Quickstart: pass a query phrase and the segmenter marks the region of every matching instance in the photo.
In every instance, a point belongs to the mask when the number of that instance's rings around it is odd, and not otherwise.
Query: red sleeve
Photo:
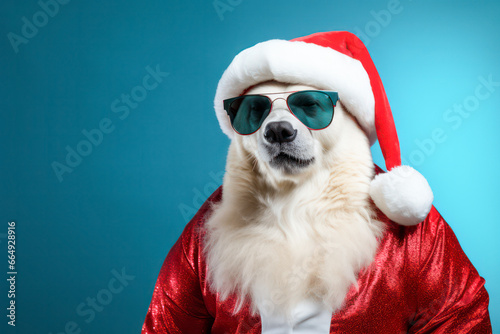
[[[220,197],[221,192],[219,188],[202,207],[186,227],[178,240],[168,254],[161,268],[155,287],[151,303],[142,328],[142,334],[165,333],[187,334],[192,333],[210,333],[214,319],[209,313],[205,304],[200,276],[200,238],[198,229],[204,220],[207,213],[210,209],[212,202]]]
[[[492,332],[488,310],[489,297],[484,285],[484,279],[478,273],[461,248],[457,239],[450,227],[439,214],[434,207],[431,212],[412,237],[420,239],[414,255],[419,258],[419,270],[417,274],[417,310],[409,333],[472,333],[476,334]]]

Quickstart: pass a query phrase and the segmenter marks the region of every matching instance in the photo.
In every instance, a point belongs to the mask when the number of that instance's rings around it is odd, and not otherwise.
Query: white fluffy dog
[[[275,99],[271,112],[257,132],[248,136],[236,136],[230,145],[223,187],[223,200],[207,222],[208,229],[206,249],[210,280],[223,299],[235,292],[240,296],[250,297],[253,311],[271,313],[278,309],[289,314],[296,305],[305,300],[312,300],[326,308],[339,309],[350,285],[355,282],[358,271],[371,262],[377,249],[377,239],[382,233],[382,224],[374,219],[374,209],[369,192],[374,173],[369,140],[354,118],[344,108],[340,100],[335,107],[333,121],[325,130],[311,131],[290,113],[284,99]],[[266,137],[266,127],[273,122],[289,122],[297,132],[292,142],[272,143]],[[316,87],[267,82],[253,87],[247,94],[277,93],[311,89]]]
[[[473,333],[492,333],[488,312],[488,296],[482,279],[463,252],[451,229],[432,205],[433,194],[425,178],[411,167],[402,165],[399,143],[391,110],[381,79],[363,43],[353,34],[346,32],[325,32],[290,40],[271,40],[257,44],[240,52],[221,76],[215,96],[214,107],[221,129],[231,140],[222,190],[216,191],[185,228],[163,264],[142,333],[263,333],[268,334],[446,332]],[[377,140],[388,172],[376,171],[372,160],[370,148]],[[326,90],[320,93],[310,90]]]

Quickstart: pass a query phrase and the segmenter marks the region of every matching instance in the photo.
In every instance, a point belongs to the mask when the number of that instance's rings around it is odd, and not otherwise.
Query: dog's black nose
[[[270,122],[266,127],[265,131],[264,136],[269,143],[276,143],[291,142],[296,138],[297,132],[289,122],[283,121],[277,122]]]

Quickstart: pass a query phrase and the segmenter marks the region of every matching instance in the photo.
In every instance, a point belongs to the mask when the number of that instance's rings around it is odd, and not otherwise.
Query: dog
[[[242,51],[235,57],[220,79],[214,99],[215,112],[222,130],[230,139],[223,185],[210,197],[186,226],[182,234],[167,256],[159,274],[152,300],[143,328],[142,333],[236,333],[244,334],[308,333],[369,333],[434,332],[491,333],[487,294],[484,282],[461,249],[451,229],[432,205],[433,194],[425,178],[410,166],[401,165],[401,156],[394,120],[382,82],[367,50],[359,38],[349,32],[324,32],[288,41],[272,40],[260,43]],[[387,172],[373,165],[370,147],[378,140],[383,155]]]
[[[375,174],[368,136],[340,102],[335,107],[333,121],[326,129],[315,131],[309,129],[290,112],[283,98],[273,101],[271,112],[257,132],[249,136],[238,136],[231,142],[227,159],[223,199],[207,222],[208,230],[206,246],[210,280],[223,299],[233,293],[249,297],[254,311],[268,307],[267,312],[281,310],[290,315],[292,308],[304,300],[314,300],[326,308],[339,309],[350,285],[354,283],[360,269],[372,261],[384,226],[375,219],[373,203],[369,196],[370,182]],[[247,94],[276,93],[319,89],[311,86],[274,82],[267,82],[254,86]],[[280,140],[268,135],[274,124],[285,124],[296,134],[292,141]]]

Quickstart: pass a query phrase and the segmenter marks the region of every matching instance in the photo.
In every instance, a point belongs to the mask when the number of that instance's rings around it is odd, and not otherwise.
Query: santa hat
[[[223,106],[223,100],[243,94],[249,87],[266,81],[273,80],[281,82],[303,84],[337,91],[343,105],[357,120],[372,144],[378,139],[385,161],[388,172],[379,174],[372,180],[370,194],[375,204],[388,218],[402,225],[415,225],[425,219],[432,206],[433,194],[425,178],[413,168],[401,165],[400,148],[395,126],[388,100],[379,75],[365,46],[354,34],[347,32],[325,32],[290,40],[269,40],[244,50],[236,56],[224,73],[218,84],[214,103],[216,114],[223,132],[231,138],[235,135]]]

